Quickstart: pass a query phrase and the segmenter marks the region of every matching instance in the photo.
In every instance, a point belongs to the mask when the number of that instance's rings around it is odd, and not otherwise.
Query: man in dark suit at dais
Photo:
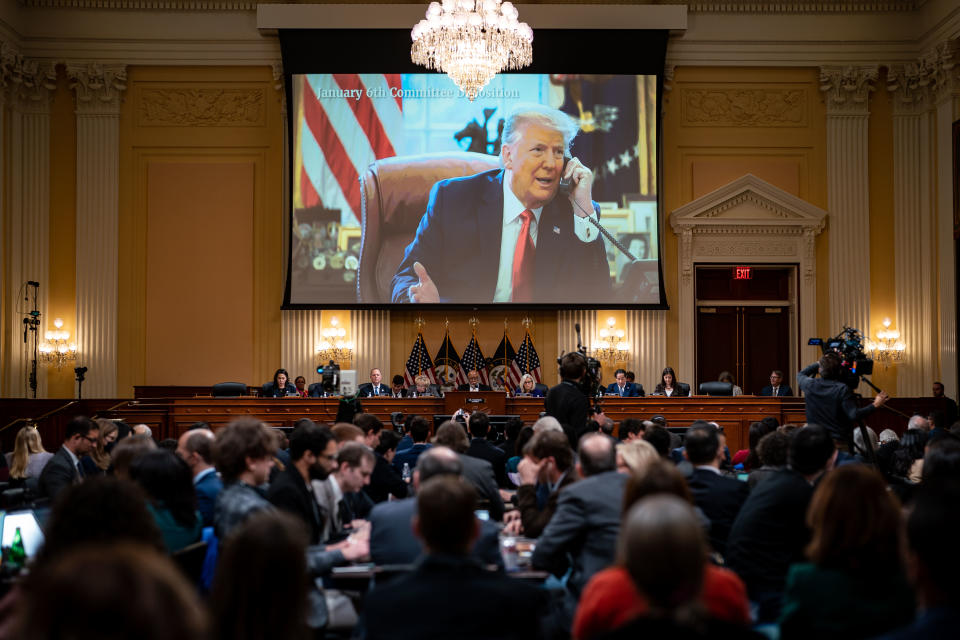
[[[394,277],[392,299],[394,303],[412,302],[435,303],[477,302],[554,303],[607,299],[611,286],[604,241],[587,218],[599,219],[599,207],[592,199],[593,174],[576,158],[567,158],[570,144],[579,129],[575,120],[558,110],[538,104],[517,105],[506,119],[501,150],[502,167],[472,176],[439,181],[432,189],[426,211]],[[569,194],[560,191],[561,178],[571,181]]]

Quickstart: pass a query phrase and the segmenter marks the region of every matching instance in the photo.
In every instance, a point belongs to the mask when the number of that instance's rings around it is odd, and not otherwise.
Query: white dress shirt
[[[523,222],[521,215],[526,208],[518,199],[509,186],[509,173],[505,171],[503,183],[504,202],[499,266],[494,302],[510,302],[513,293],[512,272],[515,252]],[[600,234],[586,218],[573,214],[574,232],[582,242],[595,242]],[[537,246],[539,222],[543,208],[532,209],[535,218],[530,225],[530,234],[534,246]],[[597,214],[593,210],[590,217],[597,221]]]

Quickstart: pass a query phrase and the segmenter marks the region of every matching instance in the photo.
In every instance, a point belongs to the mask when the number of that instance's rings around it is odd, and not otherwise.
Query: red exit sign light
[[[752,280],[752,268],[745,266],[738,266],[734,268],[734,280]]]

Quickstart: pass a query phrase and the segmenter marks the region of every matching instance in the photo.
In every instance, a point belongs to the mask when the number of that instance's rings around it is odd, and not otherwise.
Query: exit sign
[[[752,279],[752,268],[747,266],[738,266],[734,268],[734,272],[733,276],[734,280],[748,280]]]

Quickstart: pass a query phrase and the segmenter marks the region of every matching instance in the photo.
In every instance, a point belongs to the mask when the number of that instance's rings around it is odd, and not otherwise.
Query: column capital
[[[870,93],[876,89],[874,85],[879,75],[879,69],[877,65],[869,66],[825,66],[820,68],[820,88],[826,102],[828,115],[868,115]]]
[[[76,96],[77,114],[85,114],[119,115],[119,109],[123,93],[126,88],[126,65],[103,65],[95,62],[87,64],[67,64],[67,74],[71,81],[71,87],[75,92]]]
[[[54,63],[25,58],[12,52],[5,55],[1,52],[5,80],[16,108],[26,113],[42,113],[48,111],[53,91],[56,87],[56,72]]]
[[[924,58],[930,69],[929,73],[931,92],[931,98],[935,104],[949,97],[960,94],[960,39],[945,41],[937,45],[932,51],[928,52]]]
[[[892,65],[888,68],[887,81],[887,89],[891,95],[894,115],[910,115],[919,113],[928,107],[932,95],[931,91],[933,82],[932,73],[932,67],[928,60],[922,59],[916,62]]]

